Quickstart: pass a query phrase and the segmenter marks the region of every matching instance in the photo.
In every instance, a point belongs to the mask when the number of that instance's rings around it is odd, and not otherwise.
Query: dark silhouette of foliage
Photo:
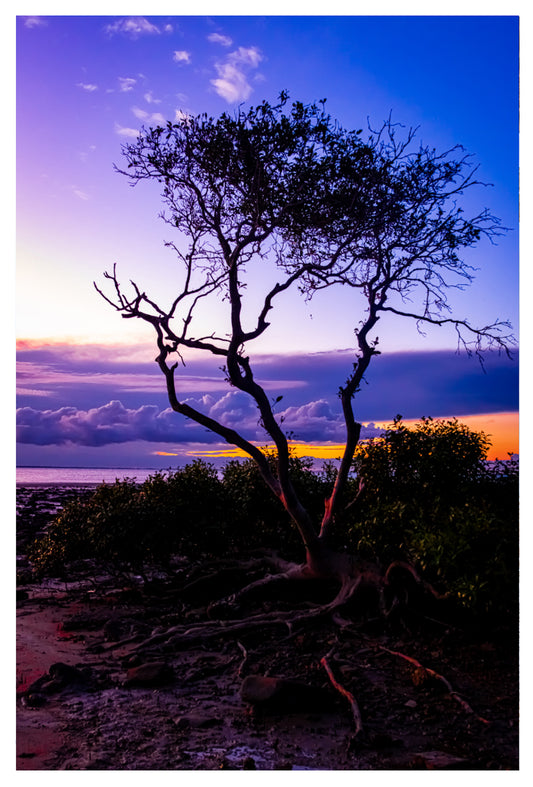
[[[203,115],[148,129],[123,148],[127,174],[133,185],[145,180],[159,182],[165,207],[164,221],[179,234],[169,243],[181,266],[183,280],[168,304],[158,304],[134,282],[128,295],[118,280],[116,269],[105,275],[114,288],[113,297],[97,290],[123,317],[141,319],[154,327],[158,349],[157,362],[165,378],[171,408],[240,448],[254,460],[261,476],[296,525],[306,549],[309,571],[335,573],[330,547],[349,483],[350,469],[362,429],[352,403],[374,356],[378,355],[376,329],[379,319],[388,313],[424,324],[455,326],[461,347],[480,354],[491,346],[507,352],[512,340],[507,323],[498,321],[479,328],[449,314],[448,289],[470,284],[473,272],[460,253],[485,238],[492,240],[504,230],[488,209],[468,218],[460,203],[463,193],[480,184],[470,158],[459,145],[443,152],[415,143],[416,130],[406,130],[389,119],[364,139],[361,130],[347,131],[326,112],[325,102],[289,105],[287,93],[275,104],[265,103],[214,119]],[[345,381],[338,389],[345,428],[345,449],[318,515],[297,492],[287,435],[274,411],[274,402],[255,378],[250,348],[268,329],[274,304],[281,294],[295,288],[310,299],[333,285],[354,289],[356,347]],[[275,462],[244,434],[207,415],[179,396],[179,371],[188,351],[202,351],[220,359],[228,384],[250,396],[257,406],[259,422],[275,448]],[[198,317],[199,306],[213,299],[227,303],[227,322],[207,327]],[[265,269],[277,278],[255,300],[247,301],[247,287],[269,279],[254,279],[254,273]],[[258,302],[255,314],[249,307]]]
[[[363,477],[365,486],[356,506],[347,505],[338,532],[339,545],[383,565],[395,559],[409,560],[466,608],[480,612],[516,612],[518,569],[518,468],[515,462],[487,465],[485,458],[489,442],[484,434],[472,431],[458,421],[424,419],[411,430],[398,420],[378,439],[361,446],[355,459],[360,477],[350,477],[349,490],[355,495]],[[281,503],[271,495],[253,461],[230,461],[219,476],[212,465],[199,460],[176,472],[156,473],[140,485],[130,480],[100,485],[91,497],[69,502],[32,549],[31,559],[37,573],[68,576],[71,561],[91,560],[114,570],[144,572],[152,566],[172,572],[172,556],[179,555],[197,559],[269,549],[275,542],[287,558],[297,554],[299,544],[296,531],[288,527],[288,516]],[[292,457],[295,488],[311,502],[310,511],[319,511],[325,490],[329,488],[331,467],[314,473],[308,460]],[[446,485],[436,473],[439,468],[447,477]]]

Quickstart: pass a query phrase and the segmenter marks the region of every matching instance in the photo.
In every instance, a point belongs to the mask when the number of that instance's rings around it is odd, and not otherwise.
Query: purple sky
[[[480,269],[473,287],[452,297],[455,315],[483,325],[499,317],[518,324],[518,17],[204,16],[105,17],[19,17],[17,21],[17,300],[19,443],[19,464],[169,466],[155,451],[178,451],[215,443],[212,436],[167,411],[163,382],[153,362],[156,352],[146,328],[122,320],[98,296],[91,285],[116,263],[123,280],[131,278],[163,300],[177,274],[171,251],[163,245],[170,229],[157,218],[162,206],[156,189],[145,183],[134,189],[112,167],[121,163],[121,144],[132,140],[142,126],[175,119],[181,112],[219,114],[245,103],[274,99],[283,88],[302,102],[327,97],[329,110],[347,127],[366,127],[367,117],[377,126],[392,112],[397,122],[420,127],[419,139],[440,149],[462,143],[479,164],[479,178],[494,185],[469,196],[465,207],[475,212],[486,205],[512,230],[494,246],[485,243],[467,253],[466,261]],[[454,332],[432,329],[424,338],[409,321],[392,318],[379,324],[381,356],[374,360],[358,402],[358,417],[365,422],[389,421],[399,412],[407,418],[510,412],[518,410],[518,361],[489,357],[485,375],[476,360],[456,355]],[[284,295],[265,339],[257,347],[257,375],[272,396],[284,395],[276,410],[299,439],[312,442],[343,441],[336,392],[350,367],[353,330],[361,317],[349,294],[328,292],[310,304]],[[192,357],[184,370],[182,391],[206,410],[260,441],[255,408],[239,393],[226,390],[216,363]],[[225,305],[219,302],[205,318],[225,319]]]

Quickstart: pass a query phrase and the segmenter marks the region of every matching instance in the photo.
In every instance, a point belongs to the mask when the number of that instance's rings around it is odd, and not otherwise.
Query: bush
[[[485,460],[489,442],[484,433],[475,433],[455,420],[442,421],[426,418],[410,430],[398,418],[382,437],[359,446],[344,503],[353,499],[361,477],[366,482],[361,498],[337,517],[336,546],[387,566],[393,559],[405,559],[416,565],[430,582],[450,593],[469,609],[484,612],[516,610],[518,581],[518,466],[512,462],[488,466]],[[170,557],[177,554],[194,558],[275,548],[292,560],[302,558],[301,540],[287,513],[268,488],[253,460],[228,462],[220,478],[213,466],[198,459],[177,472],[156,473],[140,485],[129,479],[99,486],[91,497],[68,503],[50,526],[45,537],[36,542],[29,556],[38,574],[62,574],[74,560],[92,559],[113,569],[143,572],[150,564],[168,568]],[[330,493],[334,479],[333,465],[326,463],[320,473],[312,472],[310,460],[290,457],[294,487],[318,525],[322,514],[324,498]]]
[[[436,420],[425,418],[409,430],[399,417],[382,436],[359,447],[354,462],[355,471],[365,482],[364,496],[347,525],[347,534],[352,549],[385,565],[393,559],[405,559],[415,564],[429,580],[459,600],[461,604],[480,613],[516,611],[518,583],[518,465],[514,462],[487,464],[486,457],[490,443],[485,434],[473,432],[456,420]]]

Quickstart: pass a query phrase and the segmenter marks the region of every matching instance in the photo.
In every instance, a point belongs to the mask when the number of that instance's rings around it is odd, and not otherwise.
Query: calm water
[[[16,482],[18,486],[33,485],[44,485],[48,486],[61,485],[76,485],[99,484],[104,481],[112,483],[117,479],[131,478],[141,482],[157,471],[155,469],[137,468],[66,468],[36,467],[16,467]]]

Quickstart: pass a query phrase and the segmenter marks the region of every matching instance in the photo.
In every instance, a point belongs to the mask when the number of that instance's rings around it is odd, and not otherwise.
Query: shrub
[[[390,560],[402,558],[415,563],[428,579],[453,595],[466,607],[481,613],[516,611],[518,580],[518,465],[514,462],[487,464],[486,457],[490,443],[485,434],[473,432],[456,420],[436,420],[425,418],[409,430],[399,417],[382,436],[359,447],[354,462],[355,471],[365,482],[364,496],[347,524],[347,535],[353,549],[386,565]]]

